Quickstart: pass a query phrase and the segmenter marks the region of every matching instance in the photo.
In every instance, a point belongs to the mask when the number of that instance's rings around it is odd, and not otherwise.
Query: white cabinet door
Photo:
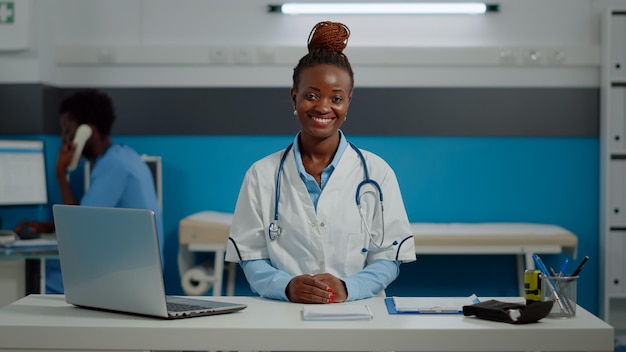
[[[611,51],[610,60],[610,78],[613,80],[626,80],[626,14],[621,14],[617,15],[613,15],[610,24],[610,46]]]
[[[626,249],[626,231],[610,231],[607,252],[608,257],[607,260],[608,264],[607,281],[607,293],[610,295],[626,295],[626,261],[625,257]]]
[[[608,112],[608,122],[609,132],[607,137],[611,152],[616,153],[622,153],[626,152],[626,110],[624,106],[626,99],[626,87],[621,87],[617,86],[611,88],[609,99],[610,109]]]
[[[614,159],[610,161],[609,170],[609,207],[608,210],[609,227],[626,227],[626,159]]]

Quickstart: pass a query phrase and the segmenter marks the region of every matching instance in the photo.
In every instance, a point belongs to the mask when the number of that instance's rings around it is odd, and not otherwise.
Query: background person
[[[410,226],[395,173],[385,161],[371,152],[360,150],[348,142],[340,128],[346,119],[354,85],[353,71],[347,57],[342,52],[348,41],[349,29],[341,23],[320,22],[311,30],[308,43],[309,53],[302,58],[294,69],[291,100],[301,128],[290,147],[255,162],[247,171],[238,198],[230,233],[226,256],[227,261],[240,263],[252,290],[267,298],[305,303],[333,303],[367,298],[381,293],[398,276],[400,263],[415,261],[415,250]],[[381,191],[384,195],[384,215],[382,211]],[[356,198],[362,207],[357,207]]]
[[[59,150],[56,165],[56,177],[59,186],[63,204],[76,205],[127,208],[150,209],[156,213],[158,231],[162,257],[164,240],[162,216],[151,172],[138,153],[129,146],[112,143],[111,132],[116,116],[113,102],[107,94],[94,89],[80,90],[64,99],[60,105],[62,146]],[[92,133],[83,148],[82,155],[90,161],[92,169],[90,173],[89,187],[78,202],[70,187],[67,175],[67,169],[71,162],[76,146],[73,141],[77,128],[84,123],[91,127]],[[46,293],[63,293],[59,260],[46,260]],[[27,220],[18,224],[14,231],[18,233],[25,229],[41,233],[50,233],[55,231],[54,222],[36,222]]]

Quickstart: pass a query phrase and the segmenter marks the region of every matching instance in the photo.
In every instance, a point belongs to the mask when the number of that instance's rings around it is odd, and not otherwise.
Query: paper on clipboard
[[[455,313],[462,312],[462,307],[465,305],[470,305],[480,302],[475,293],[467,297],[393,297],[393,301],[397,312],[437,313]]]

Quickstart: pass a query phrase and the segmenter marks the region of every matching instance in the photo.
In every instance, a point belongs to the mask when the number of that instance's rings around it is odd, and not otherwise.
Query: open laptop
[[[64,289],[67,303],[82,307],[145,315],[170,319],[229,313],[247,308],[245,304],[211,301],[195,298],[167,296],[165,292],[155,216],[152,210],[64,205],[54,205],[53,210]]]

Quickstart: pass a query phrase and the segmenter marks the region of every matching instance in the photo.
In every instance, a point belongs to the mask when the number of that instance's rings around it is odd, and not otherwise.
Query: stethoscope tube
[[[348,141],[348,143],[355,151],[361,160],[364,173],[364,178],[357,187],[355,197],[355,201],[362,219],[366,228],[370,242],[378,249],[384,250],[398,244],[395,240],[391,245],[383,246],[384,240],[384,219],[383,192],[378,182],[369,178],[369,173],[365,159],[361,151],[352,143]],[[365,219],[365,215],[361,205],[361,188],[368,184],[374,185],[379,195],[379,200],[381,208],[382,225],[382,231],[380,244],[376,243],[369,227]],[[275,191],[275,197],[274,218],[268,228],[268,236],[271,241],[276,240],[282,233],[282,228],[278,225],[279,213],[278,208],[280,197],[280,183],[286,157],[293,146],[292,142],[282,154],[277,172]],[[368,251],[366,246],[360,251],[364,253]]]
[[[276,179],[275,195],[275,199],[274,220],[269,224],[268,234],[269,238],[273,241],[281,235],[282,230],[278,224],[278,208],[280,196],[280,182],[285,160],[287,156],[293,145],[292,142],[285,150],[282,155],[280,161]]]

